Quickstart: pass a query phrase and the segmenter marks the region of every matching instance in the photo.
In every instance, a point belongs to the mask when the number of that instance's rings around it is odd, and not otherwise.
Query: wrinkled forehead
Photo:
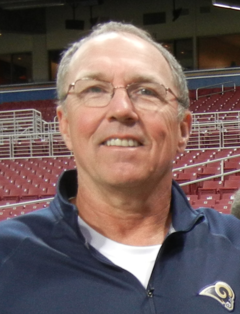
[[[100,60],[114,60],[113,66],[117,68],[122,60],[130,60],[132,67],[128,69],[136,71],[136,70],[150,72],[152,71],[153,73],[158,71],[168,78],[172,78],[171,70],[168,63],[162,54],[160,50],[148,41],[133,34],[111,32],[98,35],[85,41],[74,54],[69,65],[69,75],[74,72],[79,71],[84,68],[99,67]],[[105,71],[103,67],[101,71]]]
[[[106,32],[108,33],[101,34],[88,39],[84,41],[77,51],[75,53],[72,58],[71,63],[74,63],[75,60],[79,59],[79,57],[87,51],[101,48],[105,47],[109,48],[112,44],[118,42],[119,44],[118,40],[124,41],[125,45],[126,46],[134,48],[139,50],[140,51],[145,48],[146,44],[147,46],[148,44],[150,49],[156,48],[155,47],[145,40],[133,34],[121,32],[122,33],[112,32]],[[111,48],[115,48],[117,47],[113,47]],[[160,51],[159,52],[161,55]]]

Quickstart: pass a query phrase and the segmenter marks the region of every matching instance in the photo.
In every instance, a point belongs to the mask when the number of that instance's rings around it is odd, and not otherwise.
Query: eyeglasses
[[[151,110],[155,110],[159,107],[163,106],[167,103],[166,98],[168,93],[171,93],[176,99],[176,100],[180,101],[170,88],[166,88],[164,85],[152,82],[134,83],[127,85],[126,87],[122,86],[113,86],[112,83],[104,81],[86,78],[87,79],[79,79],[74,83],[70,84],[68,90],[64,99],[66,99],[69,94],[74,94],[79,100],[79,104],[83,105],[87,107],[94,107],[98,108],[107,106],[114,95],[116,89],[122,88],[126,90],[129,98],[135,107]]]

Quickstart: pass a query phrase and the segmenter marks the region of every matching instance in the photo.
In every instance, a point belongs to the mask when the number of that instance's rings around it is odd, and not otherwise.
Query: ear
[[[179,130],[178,141],[177,152],[179,153],[183,153],[186,147],[190,136],[191,130],[192,120],[192,116],[189,110],[186,110],[183,118],[180,122],[179,125]]]
[[[59,129],[60,131],[64,141],[69,150],[72,151],[72,145],[70,133],[69,127],[69,123],[67,113],[67,109],[63,108],[63,105],[59,105],[56,110],[59,124]]]

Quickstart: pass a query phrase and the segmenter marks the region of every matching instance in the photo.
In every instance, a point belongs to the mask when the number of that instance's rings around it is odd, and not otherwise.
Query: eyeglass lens
[[[160,106],[164,105],[166,101],[167,90],[163,85],[156,83],[149,82],[145,83],[134,83],[129,85],[125,87],[114,87],[110,82],[106,82],[97,80],[77,80],[73,86],[73,90],[76,95],[81,103],[83,105],[91,107],[102,107],[107,106],[117,89],[125,88],[130,99],[136,107],[147,109],[155,109]]]

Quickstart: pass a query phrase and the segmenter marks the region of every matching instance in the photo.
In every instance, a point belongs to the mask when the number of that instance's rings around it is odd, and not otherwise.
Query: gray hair
[[[57,90],[59,102],[60,105],[63,104],[66,95],[65,88],[65,83],[66,75],[69,69],[69,65],[73,56],[83,44],[92,39],[100,35],[113,32],[118,33],[125,33],[132,34],[143,39],[151,44],[158,49],[167,62],[171,70],[173,78],[173,81],[179,93],[178,98],[180,106],[179,107],[179,118],[181,119],[186,109],[190,108],[189,107],[189,96],[187,84],[185,76],[183,72],[182,68],[173,55],[159,43],[155,42],[149,33],[131,24],[126,24],[118,22],[110,22],[106,23],[97,25],[89,35],[79,41],[74,43],[63,53],[61,61],[59,65],[57,77]]]

